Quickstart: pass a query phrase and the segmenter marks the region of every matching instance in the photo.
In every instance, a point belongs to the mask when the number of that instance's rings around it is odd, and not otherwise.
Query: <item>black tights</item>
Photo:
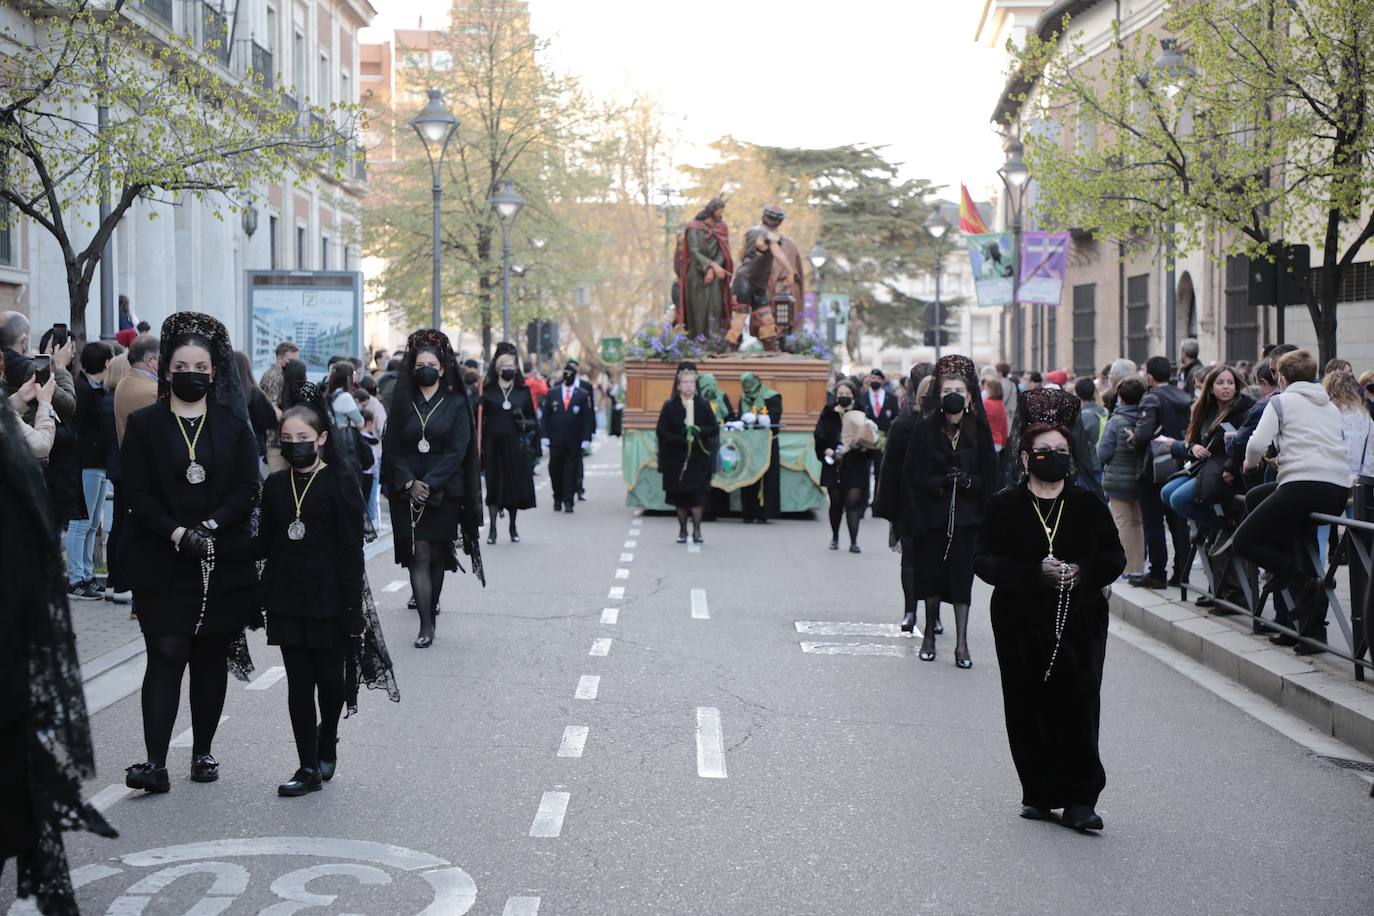
[[[496,505],[488,505],[487,510],[489,521],[489,533],[491,538],[495,539],[497,517],[501,510]],[[517,531],[516,520],[518,509],[509,509],[505,510],[509,515],[509,531],[511,535],[515,535]]]
[[[841,489],[837,486],[827,488],[829,496],[829,518],[832,531],[832,539],[837,541],[839,537],[839,528],[842,517],[846,521],[851,545],[856,543],[860,522],[865,506],[865,502],[862,488]]]
[[[190,702],[193,736],[193,755],[209,754],[223,708],[227,686],[227,660],[231,637],[228,633],[204,636],[183,636],[145,635],[147,661],[141,696],[145,743],[149,763],[160,768],[166,766],[167,753],[178,712],[183,672],[190,666]]]
[[[420,637],[433,637],[435,609],[437,608],[445,576],[448,544],[418,540],[413,543],[413,555],[409,569],[410,582],[420,617]]]
[[[320,758],[335,760],[338,726],[345,701],[345,653],[342,647],[309,648],[283,646],[281,650],[288,683],[288,708],[301,768],[318,769]],[[316,702],[318,692],[318,719]]]
[[[704,505],[694,506],[676,506],[676,512],[680,527],[680,534],[685,536],[687,531],[687,522],[689,517],[691,518],[694,536],[699,536],[701,532],[701,525],[704,514]]]

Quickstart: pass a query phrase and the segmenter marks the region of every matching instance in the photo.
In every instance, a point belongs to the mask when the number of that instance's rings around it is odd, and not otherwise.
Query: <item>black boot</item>
[[[218,769],[218,764],[214,757],[208,753],[194,756],[191,771],[191,779],[196,782],[203,783],[215,782],[219,778]]]
[[[303,767],[297,770],[291,780],[278,786],[278,795],[284,797],[297,797],[322,790],[322,778],[320,770]]]
[[[910,633],[914,631],[917,616],[914,609],[906,612],[900,628],[902,632]]]
[[[320,778],[326,782],[330,781],[336,772],[337,764],[337,753],[338,737],[331,739],[318,738],[317,742]]]
[[[156,767],[149,763],[140,763],[127,768],[125,784],[128,788],[138,789],[151,793],[167,793],[170,789],[169,775],[166,767]]]

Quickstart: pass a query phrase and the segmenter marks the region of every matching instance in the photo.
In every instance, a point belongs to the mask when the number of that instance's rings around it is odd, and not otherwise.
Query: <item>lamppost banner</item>
[[[1013,296],[1013,280],[1016,268],[1016,262],[1011,233],[1007,232],[968,234],[965,238],[969,252],[978,306],[983,307],[1011,305]]]
[[[1034,304],[1058,306],[1061,300],[1070,236],[1068,232],[1051,233],[1040,231],[1028,231],[1023,233],[1018,301],[1023,304]]]

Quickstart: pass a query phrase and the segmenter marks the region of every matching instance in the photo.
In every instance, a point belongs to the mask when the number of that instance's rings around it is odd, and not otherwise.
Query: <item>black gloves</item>
[[[211,552],[213,540],[212,536],[201,527],[185,529],[177,546],[178,552],[197,560],[208,558]]]

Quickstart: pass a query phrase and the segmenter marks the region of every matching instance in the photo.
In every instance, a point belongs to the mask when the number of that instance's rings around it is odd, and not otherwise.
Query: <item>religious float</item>
[[[741,377],[750,371],[783,398],[782,424],[767,428],[731,429],[722,430],[712,483],[719,509],[740,510],[740,490],[762,479],[772,464],[772,438],[778,439],[780,512],[799,513],[822,509],[827,502],[820,486],[821,465],[815,454],[813,432],[816,418],[826,403],[831,368],[830,355],[813,337],[788,338],[783,345],[798,352],[731,352],[712,355],[703,341],[694,341],[670,323],[644,328],[631,342],[624,365],[623,470],[629,506],[666,511],[672,508],[665,498],[658,463],[656,427],[660,409],[671,394],[677,362],[690,358],[702,373],[714,376],[719,389],[737,411],[742,395]]]

